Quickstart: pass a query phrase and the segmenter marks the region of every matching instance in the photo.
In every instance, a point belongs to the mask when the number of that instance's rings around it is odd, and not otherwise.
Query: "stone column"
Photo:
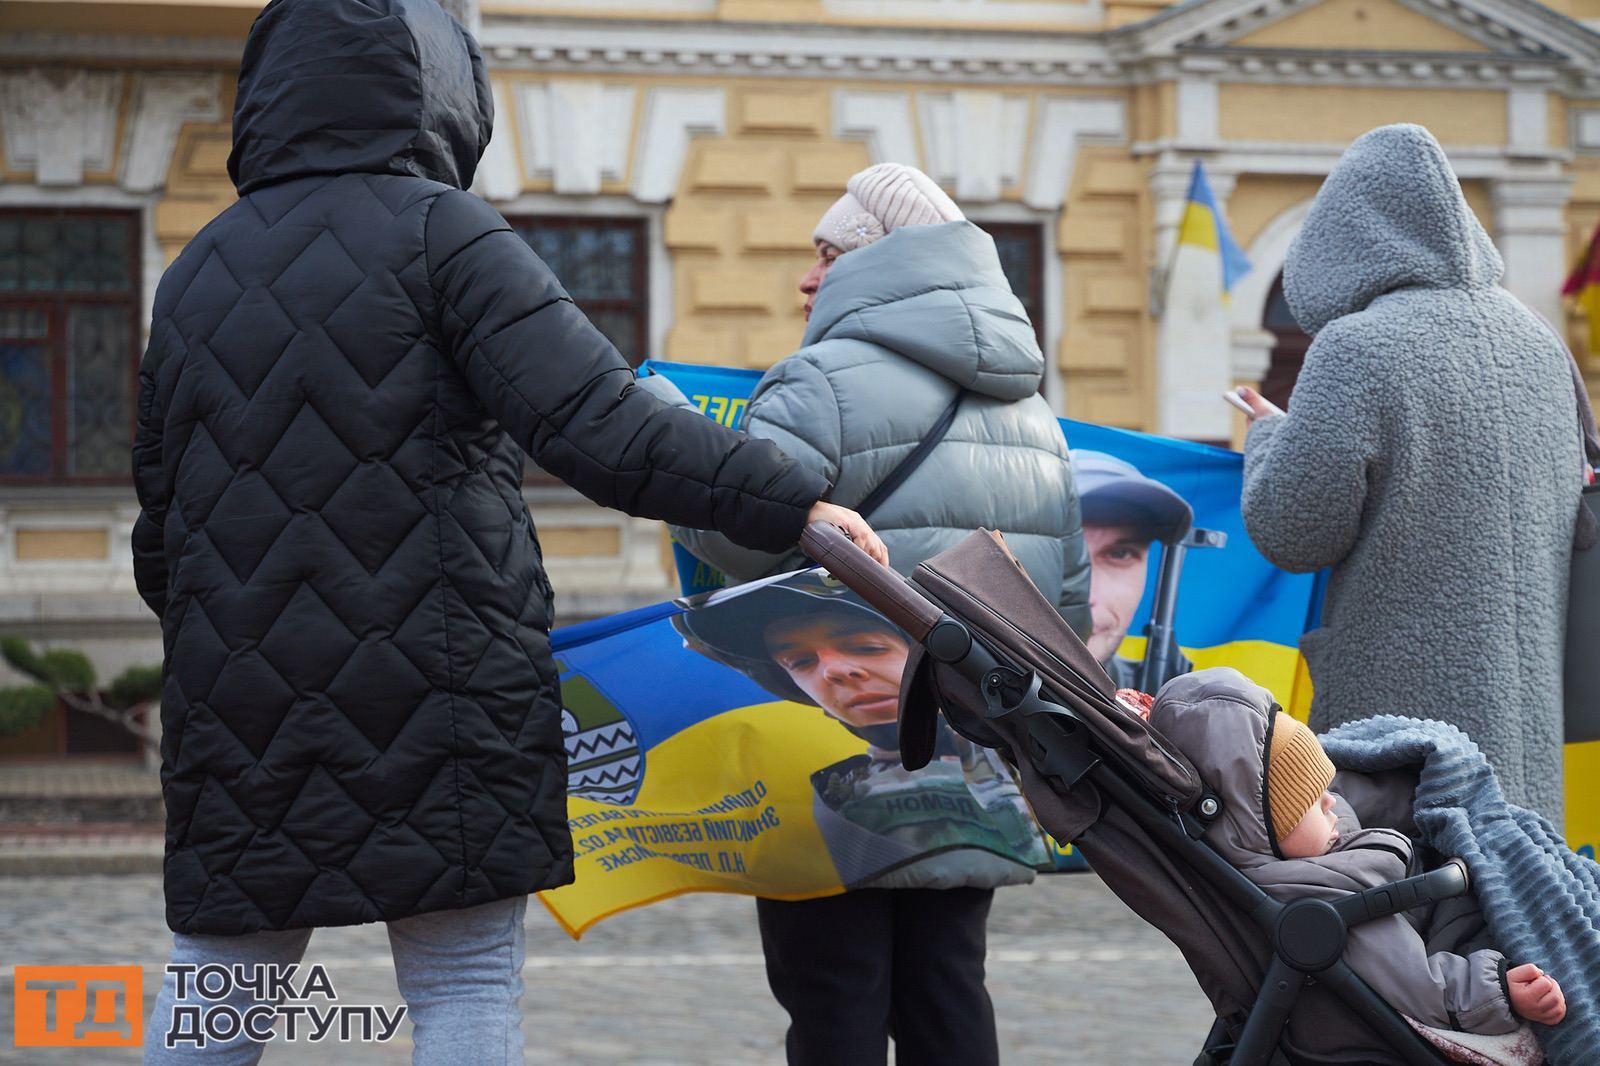
[[[1560,331],[1564,316],[1560,291],[1568,268],[1565,211],[1571,194],[1572,179],[1557,173],[1537,176],[1504,178],[1493,183],[1495,240],[1506,263],[1505,287],[1542,316]]]

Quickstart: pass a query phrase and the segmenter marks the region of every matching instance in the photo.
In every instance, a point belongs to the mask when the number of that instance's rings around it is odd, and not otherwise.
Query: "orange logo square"
[[[142,967],[135,966],[15,966],[14,971],[14,1045],[20,1047],[136,1047],[142,1045],[143,1011]]]

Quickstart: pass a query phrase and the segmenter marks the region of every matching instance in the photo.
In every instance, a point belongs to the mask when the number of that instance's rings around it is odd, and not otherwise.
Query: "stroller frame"
[[[1170,853],[1220,892],[1258,927],[1273,949],[1257,998],[1244,1021],[1217,1019],[1195,1066],[1280,1066],[1288,1061],[1280,1046],[1291,1013],[1302,992],[1312,981],[1324,986],[1353,1011],[1406,1062],[1418,1066],[1438,1066],[1451,1061],[1431,1045],[1341,959],[1351,927],[1467,893],[1466,865],[1455,859],[1433,871],[1357,893],[1332,903],[1312,899],[1278,902],[1231,865],[1202,839],[1207,826],[1221,811],[1220,801],[1207,790],[1189,811],[1165,810],[1131,781],[1125,769],[1089,744],[1091,732],[1074,710],[1043,698],[1038,675],[1003,661],[962,623],[897,573],[877,564],[834,526],[816,522],[802,536],[804,551],[923,646],[929,656],[975,685],[982,694],[989,719],[1015,718],[1024,725],[1028,751],[1003,751],[1009,759],[1027,758],[1055,791],[1063,795],[1085,780],[1128,814]],[[953,717],[950,725],[967,735]]]

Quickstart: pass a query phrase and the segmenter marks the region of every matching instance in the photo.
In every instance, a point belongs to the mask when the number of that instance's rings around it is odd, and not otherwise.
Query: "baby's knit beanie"
[[[826,241],[844,252],[856,250],[903,226],[935,224],[965,219],[963,213],[935,181],[916,168],[897,163],[881,163],[858,173],[847,182],[847,192],[829,208],[813,232],[813,241]]]
[[[1313,733],[1307,726],[1284,712],[1277,711],[1273,722],[1265,769],[1268,819],[1279,844],[1296,827],[1331,784],[1336,770]]]

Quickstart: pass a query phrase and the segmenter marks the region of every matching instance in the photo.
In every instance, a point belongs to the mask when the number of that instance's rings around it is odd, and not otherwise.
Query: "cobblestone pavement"
[[[682,1065],[781,1064],[785,1017],[767,992],[752,901],[734,896],[691,895],[615,917],[590,930],[581,943],[571,942],[536,901],[529,905],[524,1017],[528,1063]],[[1066,875],[999,892],[990,927],[989,985],[998,1015],[1005,1064],[1187,1064],[1193,1061],[1210,1021],[1205,1001],[1175,948],[1132,914],[1091,875]],[[44,1065],[89,1063],[82,1052],[10,1048],[12,965],[139,964],[145,967],[146,1004],[152,1001],[170,942],[163,920],[159,878],[141,875],[69,878],[0,878],[0,1061]],[[382,927],[319,930],[312,941],[307,961],[325,963],[343,1002],[399,1003]],[[268,1048],[267,1064],[402,1063],[409,1061],[409,1023],[389,1045],[301,1044]],[[131,1053],[97,1052],[93,1063],[137,1062]]]

